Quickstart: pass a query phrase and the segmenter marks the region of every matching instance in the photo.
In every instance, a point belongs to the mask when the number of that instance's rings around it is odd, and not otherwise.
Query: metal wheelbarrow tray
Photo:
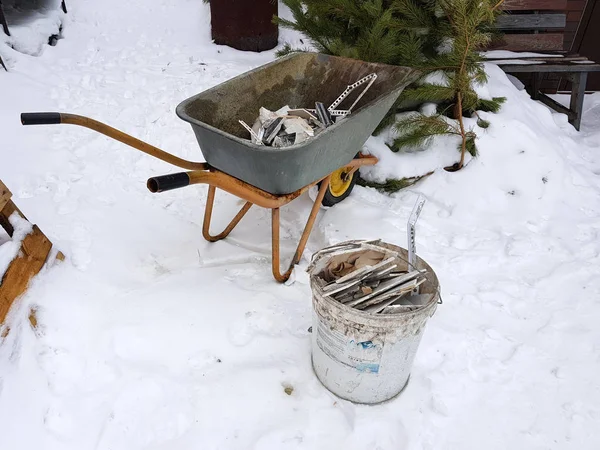
[[[177,114],[191,124],[207,162],[187,161],[91,118],[71,114],[52,112],[23,113],[20,118],[23,125],[57,124],[64,123],[86,127],[120,141],[149,155],[190,171],[149,178],[147,185],[150,192],[160,192],[199,183],[209,184],[202,231],[205,239],[212,242],[225,238],[235,227],[254,204],[272,210],[272,274],[278,282],[286,281],[301,258],[322,201],[334,175],[340,177],[354,176],[359,166],[376,164],[378,158],[358,154],[363,144],[393,104],[404,87],[416,78],[417,72],[408,68],[391,66],[311,53],[301,53],[285,57],[246,73],[182,102],[177,108]],[[371,73],[377,73],[376,81],[361,99],[356,110],[304,143],[280,149],[256,145],[244,138],[246,131],[237,123],[240,119],[252,124],[261,106],[275,110],[286,104],[298,108],[312,108],[317,101],[330,105],[348,85]],[[279,209],[320,182],[319,191],[294,255],[286,271],[280,272],[279,235]],[[216,235],[210,234],[210,223],[217,187],[247,201],[223,232]]]
[[[178,116],[191,124],[205,159],[211,166],[272,194],[288,194],[320,179],[351,161],[394,103],[405,86],[414,79],[415,71],[405,67],[398,67],[312,53],[296,53],[279,59],[232,79],[182,102],[176,109]],[[358,109],[314,137],[300,144],[279,149],[255,144],[248,140],[248,133],[238,122],[239,118],[252,126],[261,106],[274,111],[285,105],[295,108],[314,108],[317,101],[329,106],[349,85],[371,73],[377,73],[377,79],[358,104]]]

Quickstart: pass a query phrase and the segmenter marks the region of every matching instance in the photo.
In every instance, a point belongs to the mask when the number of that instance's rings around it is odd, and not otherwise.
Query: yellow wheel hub
[[[330,180],[329,190],[331,194],[335,197],[340,197],[347,191],[351,184],[353,174],[349,174],[349,169],[341,168],[333,173]]]

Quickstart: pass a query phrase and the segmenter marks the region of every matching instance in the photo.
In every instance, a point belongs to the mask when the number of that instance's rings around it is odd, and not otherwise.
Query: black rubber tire
[[[337,197],[333,195],[328,187],[323,198],[322,202],[321,202],[323,206],[328,207],[334,206],[335,204],[339,203],[348,197],[352,191],[357,181],[359,175],[359,171],[357,170],[352,174],[352,178],[349,186],[345,192],[341,195]],[[320,189],[321,183],[318,184]]]

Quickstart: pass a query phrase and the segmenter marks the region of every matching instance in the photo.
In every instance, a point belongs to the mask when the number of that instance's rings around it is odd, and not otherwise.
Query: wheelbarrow
[[[394,103],[405,86],[416,79],[417,72],[410,68],[371,63],[313,53],[297,53],[282,58],[241,75],[183,101],[176,109],[178,116],[191,124],[206,162],[194,162],[182,159],[98,121],[78,115],[52,112],[23,113],[20,118],[23,125],[57,124],[64,123],[86,127],[122,142],[147,154],[189,171],[150,178],[146,185],[151,192],[160,192],[200,183],[209,185],[203,225],[203,237],[211,243],[225,238],[236,226],[254,204],[272,210],[272,274],[279,283],[286,281],[302,255],[321,204],[331,206],[347,197],[355,184],[359,166],[376,164],[377,158],[359,153],[364,143]],[[298,108],[310,108],[317,102],[331,104],[348,85],[372,73],[378,76],[356,105],[356,109],[307,141],[284,148],[274,148],[252,143],[238,119],[252,124],[261,106],[275,111],[285,104]],[[291,263],[282,274],[280,268],[279,231],[280,209],[315,185],[320,188]],[[247,202],[222,233],[214,235],[209,231],[214,201],[217,188],[243,199]]]

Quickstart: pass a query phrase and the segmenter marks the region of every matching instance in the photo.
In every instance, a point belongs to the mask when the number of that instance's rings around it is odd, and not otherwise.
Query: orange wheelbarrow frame
[[[152,192],[161,192],[194,184],[205,184],[209,186],[203,221],[203,237],[210,242],[218,241],[228,236],[253,205],[271,209],[272,223],[272,275],[280,283],[288,280],[295,266],[300,260],[313,227],[322,201],[330,182],[332,173],[292,193],[280,195],[271,194],[225,173],[203,162],[194,162],[182,159],[105,124],[87,117],[71,114],[47,112],[21,114],[21,122],[25,125],[58,124],[71,124],[86,127],[119,141],[158,159],[191,171],[149,178],[147,188]],[[282,273],[280,267],[280,208],[294,200],[320,182],[319,191],[308,218],[294,255],[287,269]],[[216,235],[209,233],[217,187],[218,188],[246,201],[244,205],[222,232]],[[350,175],[361,166],[377,164],[378,159],[373,156],[360,154],[340,169],[347,168]]]

